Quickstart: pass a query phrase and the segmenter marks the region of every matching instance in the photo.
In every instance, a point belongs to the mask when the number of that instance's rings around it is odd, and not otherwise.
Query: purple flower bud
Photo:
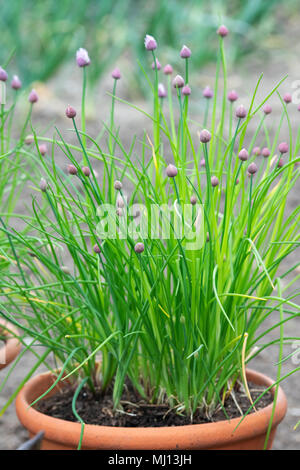
[[[216,176],[212,176],[211,179],[211,183],[213,187],[215,187],[219,185],[219,180]]]
[[[204,159],[203,157],[200,161],[200,167],[205,167],[206,165],[205,157]]]
[[[180,53],[180,57],[186,59],[191,57],[191,50],[185,45],[184,45],[181,50]]]
[[[190,89],[189,85],[185,85],[182,89],[182,95],[187,96],[189,96],[191,93],[191,87]]]
[[[139,254],[143,252],[145,248],[143,243],[139,242],[135,245],[134,250],[135,252]]]
[[[257,165],[253,162],[248,166],[248,169],[247,170],[250,175],[254,175],[258,170],[258,169]]]
[[[268,158],[269,157],[271,152],[270,151],[266,146],[265,148],[263,148],[261,153],[264,158]]]
[[[213,96],[213,90],[208,86],[206,86],[203,91],[203,97],[207,99],[211,99]]]
[[[114,189],[119,191],[120,190],[122,189],[122,183],[118,180],[117,179],[114,183]]]
[[[89,65],[91,61],[90,60],[87,50],[83,48],[79,48],[76,53],[76,61],[78,66],[80,67],[84,67]]]
[[[78,171],[76,167],[72,164],[68,164],[67,169],[68,173],[71,175],[77,175]]]
[[[169,64],[168,64],[164,67],[163,71],[165,75],[171,75],[173,72],[173,67]]]
[[[249,157],[248,151],[244,148],[240,151],[238,156],[241,161],[247,161]]]
[[[45,179],[43,178],[41,178],[40,183],[40,188],[42,192],[46,192],[46,191],[48,187],[48,185]]]
[[[207,129],[203,129],[200,133],[200,137],[199,135],[200,141],[202,143],[208,143],[211,139],[211,134]]]
[[[270,105],[266,104],[263,108],[263,112],[267,115],[271,113],[272,111],[272,107]]]
[[[28,99],[31,104],[32,102],[32,104],[37,102],[39,98],[37,92],[33,89],[30,93]]]
[[[238,99],[238,95],[235,90],[233,90],[229,92],[227,96],[227,97],[230,102],[234,102]]]
[[[241,105],[236,109],[236,113],[235,113],[237,118],[242,119],[246,117],[247,115],[247,111],[243,105]]]
[[[11,80],[11,85],[12,89],[17,90],[21,88],[22,84],[22,83],[17,75],[14,75],[12,81]]]
[[[190,199],[190,203],[193,205],[195,205],[197,202],[197,197],[194,195],[192,195]]]
[[[282,158],[280,158],[277,165],[277,168],[281,168],[284,164],[284,162]]]
[[[160,83],[158,86],[158,96],[161,98],[165,98],[167,95],[166,89],[165,89],[164,85]]]
[[[76,111],[72,106],[68,105],[68,107],[66,109],[65,113],[68,118],[74,118],[76,115]]]
[[[123,211],[122,208],[118,207],[120,208],[117,208],[116,213],[118,217],[121,217],[123,215]]]
[[[98,244],[96,243],[93,248],[93,250],[96,254],[100,254],[101,252],[101,250]]]
[[[261,154],[261,150],[260,147],[257,146],[253,148],[253,152],[252,150],[253,155],[259,156]]]
[[[289,149],[289,147],[287,143],[285,142],[281,142],[278,147],[279,152],[282,154],[287,153]]]
[[[166,173],[168,177],[173,178],[176,176],[177,176],[178,172],[177,168],[173,164],[169,164],[166,169]]]
[[[239,178],[237,178],[236,181],[235,185],[236,183],[236,185],[239,184]]]
[[[155,64],[156,62],[156,66],[157,70],[160,70],[161,69],[161,65],[157,58],[156,57],[155,62],[153,62],[151,66],[154,71],[155,69]]]
[[[113,79],[118,80],[121,78],[121,73],[119,68],[115,68],[112,73],[112,75],[111,73]]]
[[[8,76],[6,71],[1,67],[0,68],[0,81],[6,82],[5,81],[7,80]]]
[[[157,43],[154,37],[150,35],[146,34],[148,35],[145,36],[144,43],[146,50],[151,51],[155,50],[157,47]]]
[[[89,177],[91,173],[90,168],[86,166],[83,166],[82,169],[83,174],[87,177]]]
[[[40,144],[39,147],[39,151],[43,157],[46,154],[48,149],[47,150],[47,145],[45,144]]]
[[[175,78],[174,78],[172,83],[174,88],[182,88],[184,85],[184,80],[182,76],[178,75],[176,75]]]
[[[229,31],[225,25],[222,25],[218,28],[217,33],[218,35],[224,38],[225,37],[228,35]]]
[[[300,103],[297,108],[298,110],[299,112],[300,110]]]
[[[286,93],[285,95],[284,93],[283,99],[286,104],[288,104],[292,102],[292,95],[290,93]]]

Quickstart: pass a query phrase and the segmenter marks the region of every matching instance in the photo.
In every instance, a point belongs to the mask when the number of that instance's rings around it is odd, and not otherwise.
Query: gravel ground
[[[270,63],[266,65],[258,59],[252,60],[237,71],[239,75],[232,74],[228,80],[230,88],[252,92],[260,71],[264,71],[265,75],[258,96],[263,97],[283,75],[283,71],[289,73],[289,77],[285,85],[280,88],[281,93],[292,90],[293,83],[298,77],[299,73],[297,69],[298,59],[295,51],[281,46],[281,50],[275,50]],[[80,97],[80,78],[78,70],[73,71],[73,64],[61,71],[55,79],[51,80],[46,87],[39,86],[41,99],[36,107],[33,120],[41,129],[52,119],[58,122],[60,130],[66,128],[68,124],[65,119],[61,119],[67,103],[79,107]],[[300,429],[294,432],[293,427],[300,418],[299,374],[295,373],[282,384],[288,399],[289,407],[287,415],[284,421],[279,427],[274,444],[274,449],[300,449]],[[27,437],[25,430],[19,425],[13,404],[0,419],[0,449],[16,449]],[[120,104],[117,108],[117,119],[122,125],[121,135],[125,136],[150,125],[139,114]],[[34,361],[32,353],[26,353],[17,366],[1,394],[0,399],[0,408],[10,396],[14,389],[26,375]],[[97,87],[94,106],[89,109],[90,128],[95,129],[98,122],[106,117],[109,101],[102,90],[111,89],[110,81],[104,81]],[[276,368],[275,364],[278,356],[278,348],[275,347],[264,352],[251,363],[251,367],[268,374],[272,377],[276,377]],[[202,87],[208,84],[213,85],[212,69],[208,68],[195,78],[196,86]],[[300,336],[300,318],[286,324],[285,331],[286,336]],[[289,200],[289,210],[299,205],[299,185],[294,189]],[[280,102],[276,97],[271,101],[274,109],[271,121],[278,117],[280,112]],[[295,43],[300,40],[300,35],[295,24],[290,31],[290,39]],[[294,108],[291,112],[292,125],[294,133],[298,127],[299,118]],[[27,188],[22,196],[22,200],[17,207],[22,209],[24,201],[29,203],[31,190]],[[120,82],[119,95],[127,97],[126,91],[127,87],[126,79]],[[290,359],[284,366],[283,373],[293,370],[297,364]],[[282,127],[281,140],[287,140],[286,127]],[[295,257],[287,261],[283,269],[295,263]],[[0,371],[0,384],[5,376],[6,372]],[[285,355],[292,351],[291,347],[285,347]],[[192,110],[197,117],[197,109],[195,104]],[[64,164],[61,156],[58,163]],[[276,330],[272,337],[279,335]],[[245,98],[245,104],[249,103],[249,99]],[[266,328],[271,324],[269,319]]]

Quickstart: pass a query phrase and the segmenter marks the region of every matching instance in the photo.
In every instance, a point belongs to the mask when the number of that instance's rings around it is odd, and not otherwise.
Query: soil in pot
[[[148,403],[144,400],[127,384],[121,400],[123,412],[113,412],[112,394],[110,389],[104,396],[99,389],[93,395],[89,389],[83,389],[78,396],[76,403],[76,410],[86,424],[121,427],[149,427],[178,426],[191,424],[189,417],[177,413],[166,404],[162,404],[156,405]],[[240,409],[245,414],[251,405],[251,404],[242,386],[237,386],[234,392],[235,396],[235,402],[230,395],[225,401],[224,407],[225,411],[220,408],[211,416],[209,416],[203,412],[198,412],[194,415],[193,424],[214,422],[241,417]],[[74,422],[78,422],[72,411],[72,401],[74,393],[74,389],[70,387],[66,387],[61,392],[40,401],[35,407],[39,411],[48,416]],[[256,410],[260,410],[272,403],[272,395],[268,391],[259,401],[256,405]],[[251,396],[253,401],[258,398],[265,388],[251,383],[248,383]]]

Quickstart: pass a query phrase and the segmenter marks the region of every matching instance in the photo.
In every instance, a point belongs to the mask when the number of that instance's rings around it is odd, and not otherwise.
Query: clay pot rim
[[[85,427],[82,448],[95,448],[96,440],[98,448],[111,450],[124,449],[172,449],[172,442],[177,440],[180,434],[181,449],[187,448],[193,440],[201,440],[201,444],[208,447],[212,444],[216,447],[233,441],[237,442],[266,432],[272,412],[273,403],[258,411],[247,415],[238,428],[235,429],[242,418],[235,418],[229,421],[220,421],[213,423],[194,424],[170,427],[117,427],[86,424]],[[45,430],[45,439],[76,448],[78,444],[81,430],[81,423],[75,423],[60,419],[47,416],[33,408],[28,408],[29,402],[33,400],[50,386],[52,379],[52,372],[46,372],[29,380],[18,394],[16,402],[16,408],[19,419],[31,434],[35,434],[41,430]],[[279,386],[275,412],[272,427],[276,427],[285,416],[287,408],[287,401],[283,390]],[[270,386],[275,382],[265,375],[252,370],[247,369],[247,379],[259,385]],[[272,393],[274,397],[274,389],[270,389]]]
[[[5,364],[0,364],[0,370],[4,368],[12,362],[18,355],[21,349],[21,344],[19,340],[16,336],[18,336],[19,332],[17,328],[12,324],[8,321],[0,317],[0,332],[5,338],[5,342],[4,346],[0,348],[0,357],[5,357]]]

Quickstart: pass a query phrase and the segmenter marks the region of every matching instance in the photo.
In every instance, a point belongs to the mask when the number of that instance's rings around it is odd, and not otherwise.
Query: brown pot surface
[[[7,321],[3,319],[0,319],[0,333],[6,337],[5,344],[0,350],[0,370],[4,368],[9,364],[16,358],[19,353],[21,349],[21,344],[17,338],[11,336],[11,332],[17,335],[19,334],[17,328]]]
[[[257,450],[263,449],[267,429],[272,412],[272,403],[264,408],[247,416],[236,430],[240,418],[213,423],[195,424],[172,427],[146,428],[136,427],[132,428],[90,425],[85,426],[82,444],[82,449],[98,450],[169,450],[173,449],[192,450],[200,449],[211,450],[215,449],[242,450],[246,449]],[[53,376],[49,371],[29,380],[17,396],[16,405],[17,414],[22,424],[29,431],[30,437],[42,430],[45,431],[45,437],[43,442],[42,449],[75,450],[78,445],[81,428],[80,423],[75,423],[47,416],[28,406],[32,402],[50,387],[53,382]],[[287,402],[283,390],[279,387],[275,414],[267,448],[271,449],[277,426],[285,416],[287,408]],[[269,377],[251,370],[247,370],[247,379],[258,385],[269,386],[274,383]],[[57,385],[49,394],[49,396],[57,392]]]

